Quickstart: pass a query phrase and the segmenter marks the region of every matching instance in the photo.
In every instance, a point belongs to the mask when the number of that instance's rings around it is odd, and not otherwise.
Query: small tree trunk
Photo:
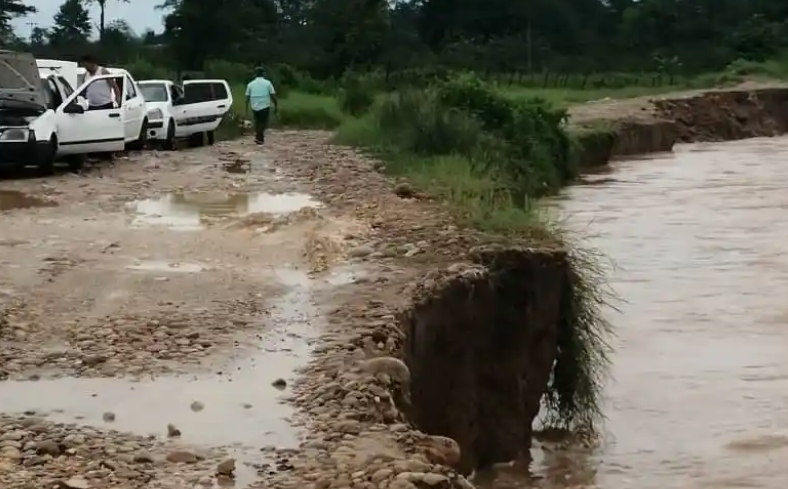
[[[100,32],[100,42],[103,42],[104,38],[105,30],[105,4],[104,0],[99,2],[100,10],[100,22],[99,26]]]

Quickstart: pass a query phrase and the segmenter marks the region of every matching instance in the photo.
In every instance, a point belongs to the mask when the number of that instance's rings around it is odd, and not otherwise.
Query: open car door
[[[78,154],[122,151],[124,147],[124,123],[121,108],[98,110],[87,110],[87,103],[85,99],[86,90],[92,83],[106,83],[115,75],[102,75],[90,79],[84,83],[68,97],[64,101],[55,111],[59,138],[60,154]]]
[[[229,85],[225,80],[213,79],[195,79],[183,81],[185,102],[189,107],[189,112],[195,115],[186,119],[187,123],[195,126],[189,132],[210,132],[216,129],[224,116],[232,107],[233,99]]]

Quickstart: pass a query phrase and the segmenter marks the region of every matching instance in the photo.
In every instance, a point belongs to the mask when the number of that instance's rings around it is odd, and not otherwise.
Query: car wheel
[[[200,132],[191,135],[188,137],[188,141],[189,147],[194,148],[201,147],[205,145],[204,136],[204,132]]]
[[[164,150],[175,150],[175,132],[176,128],[175,125],[174,120],[170,119],[168,123],[166,136],[166,140],[164,142]]]
[[[128,144],[127,145],[127,149],[136,151],[144,149],[147,141],[148,120],[147,116],[143,121],[141,126],[139,136],[138,134],[138,139]]]
[[[42,150],[40,154],[37,155],[38,160],[36,164],[39,174],[43,176],[53,175],[55,158],[57,153],[58,143],[56,137],[53,135],[50,140],[45,149]]]
[[[84,167],[88,155],[82,154],[75,154],[73,155],[69,155],[67,159],[67,163],[70,171],[75,173],[81,171]]]
[[[209,131],[206,133],[207,139],[207,144],[210,145],[214,145],[215,141],[215,131]]]

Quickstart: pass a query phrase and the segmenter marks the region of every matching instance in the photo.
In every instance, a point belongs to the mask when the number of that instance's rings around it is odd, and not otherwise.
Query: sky
[[[148,27],[160,32],[163,26],[162,21],[163,12],[155,10],[155,6],[160,4],[162,0],[133,0],[129,3],[121,2],[114,0],[108,0],[105,15],[107,24],[116,19],[124,19],[137,34],[142,34]],[[50,27],[54,16],[61,4],[61,0],[25,0],[25,4],[36,7],[39,13],[14,20],[13,25],[18,35],[25,38],[29,37],[32,28],[26,22],[37,22],[39,27]],[[90,9],[91,15],[94,20],[94,24],[98,24],[99,14],[99,8],[94,4]]]

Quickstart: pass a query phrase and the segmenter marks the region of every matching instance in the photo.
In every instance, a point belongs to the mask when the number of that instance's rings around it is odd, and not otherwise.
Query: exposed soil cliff
[[[605,165],[613,157],[664,151],[670,151],[676,142],[723,141],[754,137],[773,136],[788,132],[788,87],[777,87],[771,86],[679,94],[658,99],[641,98],[590,103],[575,107],[570,112],[579,135],[578,139],[582,147],[580,162],[583,167]],[[609,135],[600,138],[599,133]]]
[[[410,418],[425,432],[452,438],[461,446],[460,470],[467,473],[474,469],[513,459],[530,448],[533,420],[537,415],[556,359],[562,294],[565,289],[569,268],[565,251],[509,250],[477,255],[478,266],[468,266],[428,283],[424,289],[417,292],[418,301],[402,317],[403,330],[408,333],[403,356],[412,373]]]

